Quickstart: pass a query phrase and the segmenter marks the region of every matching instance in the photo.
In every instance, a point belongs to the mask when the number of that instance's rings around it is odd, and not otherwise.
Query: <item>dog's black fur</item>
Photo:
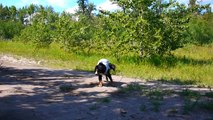
[[[109,65],[110,69],[107,71],[106,72],[106,67],[103,63],[99,63],[99,64],[95,66],[95,72],[96,72],[98,76],[99,82],[102,82],[102,75],[105,75],[106,77],[107,82],[109,77],[111,84],[113,82],[110,72],[111,69],[115,71],[116,66],[113,64],[109,63]]]

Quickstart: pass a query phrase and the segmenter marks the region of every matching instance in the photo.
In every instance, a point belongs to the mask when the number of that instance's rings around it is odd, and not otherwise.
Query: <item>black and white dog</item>
[[[111,69],[115,71],[116,66],[108,61],[107,59],[100,59],[95,67],[95,74],[98,75],[99,83],[98,87],[99,86],[103,86],[102,77],[102,75],[105,75],[106,77],[107,82],[109,77],[111,83],[113,83],[113,82],[110,72]]]

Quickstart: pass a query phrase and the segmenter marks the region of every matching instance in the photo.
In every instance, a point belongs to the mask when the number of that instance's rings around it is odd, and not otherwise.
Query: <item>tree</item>
[[[79,13],[81,13],[85,15],[86,14],[86,10],[88,5],[88,0],[78,0],[77,2],[79,7],[79,11],[78,9]]]
[[[205,14],[197,16],[192,17],[189,25],[189,31],[188,42],[191,43],[199,45],[203,45],[211,43],[213,43],[213,27],[212,29],[213,23],[213,13],[209,13]]]
[[[189,8],[194,8],[198,5],[196,5],[196,0],[189,0]]]
[[[14,20],[18,17],[16,17],[17,15],[17,10],[15,6],[11,6],[10,8],[9,6],[9,10],[11,15],[10,14],[11,17],[10,18]]]
[[[56,33],[58,34],[55,34],[55,41],[60,44],[61,48],[64,48],[65,50],[69,50],[69,49],[72,45],[71,39],[72,40],[73,29],[71,25],[72,25],[71,21],[71,17],[66,13],[64,11],[56,22]]]
[[[86,17],[90,19],[91,19],[93,15],[92,13],[95,9],[96,11],[95,5],[93,3],[89,3],[88,0],[79,0],[77,1],[79,8],[77,12],[77,16],[78,15],[81,17]]]
[[[96,8],[94,4],[93,3],[89,3],[87,9],[87,14],[89,17],[90,18],[93,16],[92,13],[95,9],[96,11]]]
[[[33,43],[36,47],[36,48],[47,47],[52,43],[53,39],[51,34],[54,29],[52,27],[51,20],[47,18],[50,16],[51,12],[51,11],[48,12],[46,8],[41,5],[38,8],[38,13],[34,16],[33,16],[32,20],[32,24],[29,26],[28,26],[21,32],[20,39],[22,39],[22,41],[27,42]]]
[[[3,20],[8,20],[10,17],[10,12],[8,6],[6,6],[4,7],[1,3],[0,5],[0,19]]]
[[[24,24],[24,18],[27,12],[27,10],[24,6],[23,8],[19,8],[18,12],[17,13],[18,20],[23,24]]]
[[[37,6],[33,4],[29,4],[31,5],[29,6],[27,11],[29,15],[31,15],[35,13],[36,11]]]
[[[114,3],[115,1],[118,5],[122,5],[123,9],[122,11],[118,11],[108,14],[109,17],[108,22],[111,27],[109,31],[108,37],[113,41],[114,41],[110,48],[114,48],[114,52],[116,57],[118,56],[130,54],[131,55],[136,55],[143,52],[143,55],[147,57],[155,55],[163,55],[182,46],[183,45],[186,31],[187,30],[188,14],[186,6],[180,4],[171,0],[169,3],[163,3],[158,0],[131,0],[133,1],[125,0],[113,0]]]

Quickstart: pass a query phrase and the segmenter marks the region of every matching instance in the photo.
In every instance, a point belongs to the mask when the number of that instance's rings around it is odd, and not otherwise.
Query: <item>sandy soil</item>
[[[78,71],[66,69],[53,69],[44,67],[35,61],[22,58],[18,59],[7,55],[0,55],[0,120],[198,120],[213,119],[213,111],[209,111],[205,109],[196,108],[196,107],[191,110],[186,114],[184,112],[184,106],[186,102],[184,98],[176,93],[172,93],[168,95],[164,95],[162,99],[158,100],[158,104],[156,106],[150,97],[140,94],[146,91],[135,91],[122,93],[119,90],[126,87],[131,84],[143,85],[147,87],[146,90],[153,90],[157,88],[161,90],[165,89],[175,91],[182,91],[186,88],[204,93],[210,90],[206,88],[197,88],[192,86],[167,84],[159,82],[153,81],[146,82],[143,80],[131,78],[127,78],[122,76],[112,76],[115,82],[113,86],[109,86],[106,81],[104,87],[97,87],[96,84],[98,82],[97,77],[92,73],[82,71]],[[64,86],[71,86],[72,89],[66,92],[64,92],[59,89]]]

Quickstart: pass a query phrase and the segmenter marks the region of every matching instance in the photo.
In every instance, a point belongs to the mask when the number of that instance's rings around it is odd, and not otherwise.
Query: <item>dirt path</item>
[[[121,76],[113,76],[115,83],[113,86],[108,86],[106,81],[104,87],[96,87],[97,77],[92,73],[82,71],[54,69],[43,67],[34,61],[22,58],[18,59],[8,56],[2,55],[0,58],[0,120],[174,120],[192,120],[190,119],[196,120],[213,119],[213,113],[212,109],[205,109],[205,104],[201,107],[201,104],[197,105],[196,103],[201,103],[204,101],[211,102],[206,105],[213,105],[213,101],[211,97],[204,96],[206,92],[208,93],[210,89],[204,88],[194,88],[191,86],[184,86],[160,83],[155,81],[145,82],[142,80],[130,78],[126,78]],[[199,92],[202,97],[193,96],[195,103],[191,97],[187,103],[186,97],[176,93],[179,92],[191,93],[188,89],[191,89]],[[65,88],[68,86],[69,88],[68,92],[64,92],[59,88]],[[197,106],[193,106],[194,103]]]

